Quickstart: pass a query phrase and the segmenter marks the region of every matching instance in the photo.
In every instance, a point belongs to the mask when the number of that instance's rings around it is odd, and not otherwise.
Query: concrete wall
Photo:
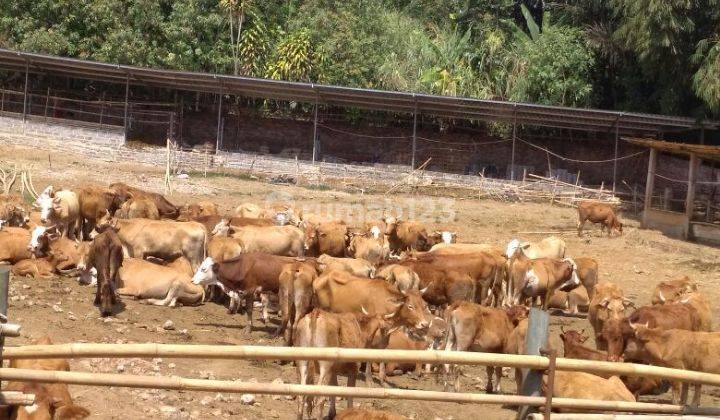
[[[29,116],[24,123],[20,114],[5,113],[0,116],[0,135],[3,141],[29,146],[36,146],[44,148],[57,148],[57,150],[83,150],[88,147],[95,147],[111,149],[118,148],[124,143],[124,131],[122,127],[110,126],[104,126],[51,118],[45,118]]]

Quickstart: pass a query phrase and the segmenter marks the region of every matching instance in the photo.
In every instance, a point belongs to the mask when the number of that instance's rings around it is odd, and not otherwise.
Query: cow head
[[[318,239],[319,235],[318,229],[312,224],[308,223],[305,229],[304,236],[304,247],[306,251],[311,249],[315,247],[318,243]]]
[[[577,274],[577,266],[575,262],[571,258],[567,258],[563,260],[561,269],[563,270],[563,274],[561,278],[565,279],[559,287],[559,291],[560,290],[564,292],[569,292],[573,290],[579,286],[581,282]]]
[[[620,234],[624,233],[623,232],[623,222],[622,224],[619,220],[615,219],[615,220],[612,227],[615,230]]]
[[[385,230],[384,234],[389,236],[393,234],[396,230],[399,219],[392,216],[387,216],[382,219],[382,220],[385,224]]]
[[[413,333],[417,335],[425,335],[433,317],[426,303],[422,297],[422,295],[428,288],[419,291],[413,290],[408,290],[401,292],[404,299],[394,304],[397,306],[397,310],[391,314],[386,315],[387,319],[393,319],[400,324],[406,326]]]
[[[117,221],[113,216],[110,210],[106,210],[105,215],[98,220],[96,224],[95,229],[98,233],[103,233],[106,229],[111,228],[116,229]]]
[[[56,240],[61,236],[55,226],[48,227],[40,226],[36,226],[32,232],[30,241],[27,248],[30,251],[36,256],[40,257],[44,255],[49,245],[49,242]]]
[[[223,219],[219,222],[218,222],[211,232],[211,236],[225,237],[229,236],[230,230],[230,223],[228,219]]]
[[[520,251],[525,244],[520,242],[520,240],[516,239],[512,239],[508,244],[506,250],[506,256],[507,258],[511,258],[516,255],[517,252]]]
[[[219,264],[214,261],[212,257],[207,257],[201,264],[193,276],[192,280],[194,285],[198,285],[207,286],[218,283],[217,273],[219,268]]]
[[[390,334],[395,331],[398,327],[393,327],[390,321],[379,315],[370,315],[364,307],[362,309],[362,314],[355,313],[356,318],[363,334],[366,348],[372,348],[383,349],[388,347],[389,339]]]
[[[600,334],[607,343],[608,361],[623,361],[623,355],[626,349],[628,343],[628,339],[632,337],[633,333],[627,317],[615,317],[605,321]]]
[[[563,342],[566,347],[569,344],[583,344],[587,341],[588,337],[584,335],[585,330],[578,331],[574,330],[565,330],[563,325],[561,327],[561,331],[560,338]]]
[[[25,383],[22,388],[23,392],[35,395],[35,400],[32,405],[16,407],[15,415],[11,417],[20,420],[49,420],[53,419],[62,420],[79,420],[87,417],[91,414],[86,408],[70,403],[53,395],[53,390],[50,389],[51,385],[47,384],[29,384]]]
[[[529,308],[523,305],[514,305],[506,308],[506,312],[508,317],[514,326],[517,326],[523,319],[527,319],[529,315]]]
[[[33,205],[33,207],[40,210],[40,221],[43,223],[47,223],[50,218],[54,214],[60,210],[60,198],[55,196],[53,186],[48,186],[36,199]]]

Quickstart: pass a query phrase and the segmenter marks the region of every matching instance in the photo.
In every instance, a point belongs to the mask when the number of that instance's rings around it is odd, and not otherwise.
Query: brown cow
[[[573,276],[574,271],[574,263],[570,260],[561,260],[545,258],[540,258],[527,261],[527,268],[523,270],[518,269],[519,265],[526,257],[523,255],[517,257],[517,261],[513,268],[513,275],[510,280],[513,282],[514,295],[512,299],[512,304],[521,304],[527,299],[535,300],[534,298],[539,297],[541,302],[541,306],[543,310],[547,310],[550,299],[555,290],[570,291],[579,285],[579,280]]]
[[[238,227],[232,237],[241,240],[244,248],[246,252],[261,252],[275,255],[299,257],[304,255],[305,250],[304,245],[303,231],[294,226],[287,225],[285,226],[248,226]]]
[[[21,392],[27,394],[35,394],[34,404],[29,406],[17,406],[4,410],[0,409],[0,418],[24,420],[47,420],[51,419],[64,420],[79,420],[87,417],[91,414],[87,409],[74,404],[67,385],[63,384],[20,382],[10,381],[4,390]],[[15,359],[10,362],[10,368],[52,371],[70,371],[70,366],[66,359]],[[52,341],[47,335],[36,340],[33,340],[33,344],[44,345],[52,345]]]
[[[382,220],[386,223],[385,235],[387,235],[389,246],[391,251],[397,254],[403,251],[413,250],[424,251],[429,250],[431,245],[429,241],[429,237],[425,228],[419,222],[399,220],[393,217],[387,217]]]
[[[219,215],[218,207],[217,204],[209,201],[201,201],[199,202],[185,205],[181,207],[180,214],[177,219],[179,221],[193,221],[200,217],[209,216],[214,216]]]
[[[117,294],[121,296],[132,296],[138,299],[147,299],[148,303],[153,305],[175,307],[179,301],[182,305],[192,305],[200,303],[204,296],[204,289],[199,286],[192,284],[192,270],[188,270],[190,266],[186,259],[179,257],[176,261],[166,266],[155,264],[148,261],[134,258],[125,258],[118,272]]]
[[[383,237],[378,238],[370,237],[360,234],[350,234],[351,238],[347,250],[347,256],[359,259],[363,259],[368,261],[373,264],[378,264],[388,258],[390,253],[390,250]]]
[[[595,335],[596,346],[598,350],[608,350],[608,344],[602,333],[603,329],[604,323],[611,319],[618,320],[624,318],[627,307],[632,304],[624,295],[622,289],[614,283],[607,282],[598,284],[595,289],[595,294],[589,305],[588,312],[588,320],[592,327]]]
[[[587,313],[590,301],[586,290],[582,285],[568,292],[565,292],[560,290],[556,290],[551,297],[547,308],[561,309],[563,313],[576,314],[582,312]]]
[[[405,260],[380,269],[378,276],[386,278],[390,281],[394,279],[396,286],[401,290],[406,289],[416,280],[408,273],[397,273],[398,269],[392,267],[407,267],[420,279],[417,288],[424,290],[423,297],[429,304],[436,306],[443,307],[449,304],[461,301],[472,301],[476,299],[477,282],[471,275],[464,270],[457,269],[443,264],[416,260]],[[402,274],[397,276],[392,274]]]
[[[17,227],[6,227],[0,230],[0,263],[5,262],[13,264],[23,260],[32,258],[32,253],[28,248],[28,244],[31,238],[30,232],[25,229]]]
[[[61,237],[57,230],[41,226],[37,226],[32,230],[30,242],[27,248],[37,257],[42,257],[52,253],[59,258],[57,268],[58,272],[76,267],[81,257],[80,244],[65,237]]]
[[[592,223],[601,224],[601,235],[607,227],[608,233],[610,236],[615,229],[621,235],[623,230],[623,225],[616,216],[614,207],[608,204],[588,201],[579,202],[578,209],[578,236],[581,236],[583,227],[586,221],[591,221]]]
[[[445,312],[445,319],[448,325],[448,331],[445,351],[475,351],[495,353],[504,353],[514,327],[513,321],[505,310],[485,307],[475,303],[467,302],[460,302],[449,306]],[[486,366],[487,374],[486,393],[500,392],[500,381],[502,374],[502,367]],[[454,366],[454,385],[456,393],[460,391],[460,374],[458,366]],[[445,385],[446,389],[449,384],[450,365],[446,365],[445,370],[446,375]],[[494,371],[496,379],[494,387],[492,380]]]
[[[203,224],[209,232],[212,232],[218,224],[223,223],[228,226],[229,230],[228,233],[230,234],[234,233],[235,227],[252,226],[275,226],[273,219],[259,218],[245,218],[236,216],[228,217],[230,216],[210,215],[207,216],[203,216],[197,217],[192,220]]]
[[[9,195],[0,194],[0,229],[4,226],[22,227],[26,226],[29,221],[29,217],[30,209],[23,199],[20,195],[8,194]]]
[[[141,218],[156,220],[160,220],[160,214],[154,201],[147,197],[144,196],[139,198],[132,198],[122,204],[120,208],[116,212],[115,216],[122,219]]]
[[[608,353],[583,346],[588,337],[584,335],[584,330],[579,332],[574,330],[566,330],[561,326],[561,331],[560,338],[563,343],[564,353],[564,358],[604,361],[608,360]]]
[[[248,318],[248,323],[245,331],[250,334],[252,327],[253,295],[260,293],[279,293],[279,278],[285,264],[299,261],[293,257],[286,257],[256,252],[244,253],[233,259],[225,261],[215,261],[211,256],[204,260],[193,276],[193,284],[207,286],[218,284],[227,291],[233,291],[243,294],[246,298],[246,311]]]
[[[619,361],[624,353],[631,360],[643,360],[645,355],[636,353],[636,348],[629,344],[634,344],[634,333],[629,324],[646,324],[653,328],[659,328],[664,330],[673,329],[681,329],[693,331],[700,331],[702,324],[700,315],[693,306],[680,303],[670,303],[663,305],[657,305],[640,307],[627,318],[614,318],[609,320],[603,325],[602,334],[603,339],[607,341],[608,347],[609,361]]]
[[[403,327],[392,332],[389,336],[388,344],[386,349],[405,350],[430,350],[439,349],[441,341],[445,336],[447,329],[447,325],[443,319],[438,317],[434,317],[431,322],[426,335],[422,336],[417,335],[407,328]],[[421,364],[389,362],[385,368],[389,376],[395,375],[397,371],[405,372],[414,371],[419,374],[422,371]],[[384,381],[382,375],[379,380]],[[377,368],[374,364],[373,369]]]
[[[325,254],[334,257],[344,257],[348,239],[348,228],[344,222],[327,222],[316,225],[309,224],[305,229],[305,245],[306,255],[311,256],[319,256]]]
[[[109,188],[121,197],[122,201],[127,201],[130,197],[139,198],[148,198],[153,200],[162,218],[172,219],[176,219],[179,215],[180,208],[171,203],[161,194],[147,191],[119,182],[110,185]]]
[[[720,352],[720,333],[698,332],[676,329],[664,330],[660,328],[649,328],[645,325],[630,324],[635,331],[635,336],[643,348],[643,352],[647,354],[651,363],[672,368],[720,374],[720,360],[717,356]],[[678,398],[683,406],[687,403],[687,395],[679,395],[679,383],[673,383],[673,403],[677,403]],[[700,384],[696,384],[693,401],[693,405],[697,406],[700,402],[701,388]]]
[[[599,376],[583,372],[574,372],[556,371],[555,376],[555,380],[552,394],[554,398],[562,398],[585,399],[609,401],[617,401],[636,402],[635,398],[622,382],[619,377],[613,376],[608,379],[603,378]],[[547,384],[545,382],[542,388],[546,388]]]
[[[658,283],[653,292],[651,302],[653,305],[676,301],[684,295],[698,291],[698,286],[696,282],[692,280],[687,276],[683,277],[675,280],[662,281]]]
[[[88,238],[90,233],[96,226],[99,221],[108,214],[113,215],[121,206],[126,201],[128,197],[114,191],[110,189],[98,186],[85,186],[76,190],[80,211],[80,232],[81,240]]]
[[[337,413],[335,420],[407,420],[407,417],[397,414],[385,411],[360,409],[347,409]]]
[[[94,267],[97,273],[97,283],[96,294],[94,304],[100,306],[100,312],[103,317],[111,315],[113,306],[117,303],[117,296],[115,292],[118,282],[118,273],[123,261],[123,247],[120,239],[114,229],[110,228],[103,228],[103,232],[94,238],[88,249],[86,254],[82,256],[77,268],[82,271],[87,271]]]
[[[686,295],[677,301],[679,303],[691,306],[698,314],[700,321],[699,331],[712,332],[712,320],[713,316],[710,304],[706,296],[700,293],[695,292]]]
[[[21,260],[12,266],[12,273],[17,276],[29,276],[43,278],[53,278],[59,266],[67,261],[68,257],[60,253],[56,254],[51,251],[45,257]]]
[[[418,275],[414,270],[413,265],[418,264],[415,260],[414,264],[400,265],[402,264],[391,264],[379,267],[375,277],[383,279],[396,286],[401,291],[414,290],[418,290],[422,289],[420,277]],[[468,277],[471,284],[472,294],[468,297],[464,295],[466,300],[472,300],[474,297],[474,282]],[[429,285],[432,281],[426,281],[425,284]],[[440,274],[445,274],[444,272]]]
[[[313,291],[312,285],[318,274],[316,268],[313,263],[301,262],[296,262],[285,264],[279,276],[279,291],[278,296],[280,309],[282,313],[281,320],[275,335],[284,334],[285,341],[287,346],[293,346],[292,342],[295,330],[300,319],[312,310]]]
[[[298,323],[293,341],[297,346],[308,347],[375,348],[384,348],[387,344],[387,338],[391,325],[380,315],[366,315],[359,313],[333,313],[315,309],[301,319]],[[299,360],[297,365],[301,385],[306,385],[314,382],[318,385],[337,385],[337,374],[346,373],[348,377],[347,387],[354,387],[360,363],[344,363],[329,361],[307,361]],[[323,419],[323,411],[326,398],[320,398],[314,408],[312,397],[300,397],[298,408],[298,417],[302,418],[305,411],[311,418],[315,407],[318,411],[316,418],[319,420]],[[329,419],[335,417],[335,397],[330,397]],[[352,408],[352,398],[348,398],[347,403],[348,408]],[[366,384],[370,385],[371,376],[366,374]],[[316,371],[318,375],[317,381],[313,376]]]
[[[421,334],[425,333],[430,323],[432,316],[420,293],[413,290],[401,292],[395,287],[380,279],[370,279],[353,276],[343,271],[333,270],[324,273],[315,280],[313,288],[319,308],[339,313],[350,312],[366,312],[372,315],[383,315],[390,319],[398,319],[398,325],[403,325]]]
[[[376,273],[375,267],[368,261],[362,259],[350,258],[341,258],[333,257],[328,255],[322,254],[317,259],[320,271],[322,272],[335,269],[345,271],[356,276],[374,278]]]

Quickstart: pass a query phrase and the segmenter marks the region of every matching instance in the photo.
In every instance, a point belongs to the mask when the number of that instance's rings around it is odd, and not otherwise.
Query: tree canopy
[[[0,45],[7,48],[92,59],[106,62],[374,88],[574,106],[589,106],[631,111],[667,113],[699,117],[720,115],[720,0],[568,0],[560,3],[537,0],[96,0],[88,1],[52,0],[6,0],[0,3]]]

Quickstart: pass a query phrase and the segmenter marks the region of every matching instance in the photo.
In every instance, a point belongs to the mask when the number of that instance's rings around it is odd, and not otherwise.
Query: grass
[[[307,189],[319,191],[327,191],[332,189],[332,187],[328,185],[324,184],[310,184],[303,186]]]

